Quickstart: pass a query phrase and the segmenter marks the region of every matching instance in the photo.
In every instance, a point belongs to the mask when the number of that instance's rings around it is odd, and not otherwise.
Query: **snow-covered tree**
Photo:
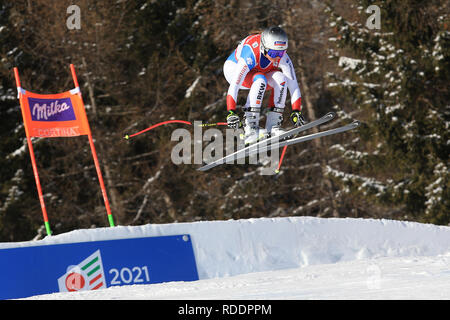
[[[328,167],[328,173],[343,185],[339,195],[357,195],[375,205],[385,206],[384,212],[398,218],[408,218],[435,223],[448,224],[450,220],[449,129],[450,106],[448,98],[449,70],[449,58],[448,5],[443,2],[409,0],[405,1],[360,1],[353,9],[359,13],[360,21],[352,21],[330,5],[326,10],[329,17],[329,25],[334,31],[334,36],[329,39],[334,45],[329,52],[329,57],[335,60],[340,70],[328,73],[329,87],[334,93],[336,100],[335,108],[341,117],[361,119],[364,124],[358,139],[334,145],[333,150],[340,153],[345,160]],[[379,8],[380,29],[368,28],[366,21],[374,13],[366,11],[372,4]]]

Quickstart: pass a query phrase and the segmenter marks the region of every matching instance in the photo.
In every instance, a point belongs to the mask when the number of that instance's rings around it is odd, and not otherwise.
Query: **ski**
[[[295,144],[311,140],[318,138],[335,134],[340,133],[354,129],[360,126],[360,121],[355,121],[349,124],[339,127],[325,131],[323,131],[304,136],[299,137],[290,139],[259,148],[256,153],[267,152],[267,151],[279,148],[286,146]],[[244,156],[250,156],[255,154],[255,151],[251,153],[248,153]],[[242,158],[242,156],[235,158],[235,160]]]
[[[320,118],[316,120],[310,122],[302,126],[293,128],[277,136],[261,140],[251,145],[237,151],[220,159],[219,159],[197,169],[197,170],[201,171],[205,171],[231,160],[241,159],[239,158],[245,157],[252,151],[257,151],[259,146],[264,145],[269,145],[273,143],[273,142],[277,143],[281,140],[295,135],[301,132],[317,126],[330,121],[335,118],[336,114],[333,112],[329,112]]]

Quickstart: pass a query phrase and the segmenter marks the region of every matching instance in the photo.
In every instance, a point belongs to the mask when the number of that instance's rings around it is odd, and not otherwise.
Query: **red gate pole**
[[[88,125],[88,129],[89,133],[88,134],[89,142],[95,165],[103,197],[107,213],[109,223],[111,227],[115,226],[113,216],[112,216],[109,202],[106,191],[97,155],[93,140],[91,131],[87,117],[86,112],[84,112],[85,120]],[[70,67],[75,87],[79,89],[79,85],[75,71],[74,65],[70,63]],[[78,92],[79,96],[83,102],[81,91]],[[83,106],[84,108],[84,101]]]
[[[27,142],[30,154],[34,175],[38,193],[44,221],[45,228],[48,236],[51,236],[52,232],[51,231],[44,200],[36,163],[35,156],[31,140],[27,126],[26,120],[23,108],[21,96],[21,87],[19,75],[17,67],[14,67],[14,73],[19,96],[19,100],[20,102],[22,115],[26,134]]]

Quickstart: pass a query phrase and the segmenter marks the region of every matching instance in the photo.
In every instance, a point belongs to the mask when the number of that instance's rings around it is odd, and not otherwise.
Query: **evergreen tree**
[[[366,210],[380,210],[387,217],[404,218],[447,225],[450,221],[449,128],[450,109],[448,104],[449,62],[449,33],[447,29],[448,16],[445,2],[408,0],[404,1],[360,1],[356,9],[363,21],[351,21],[340,14],[330,5],[326,8],[330,26],[336,33],[329,40],[336,45],[330,51],[330,58],[335,59],[342,71],[329,73],[329,88],[333,90],[336,101],[336,108],[342,116],[359,118],[366,124],[360,131],[360,139],[336,145],[333,149],[340,152],[345,160],[328,168],[328,174],[342,184],[341,196],[346,197],[356,197],[372,206]],[[380,29],[369,29],[364,21],[371,16],[365,11],[373,3],[380,8]]]
[[[25,138],[22,119],[12,70],[13,64],[23,58],[23,52],[20,48],[18,36],[11,27],[9,22],[11,14],[11,4],[6,1],[0,1],[0,64],[2,73],[0,79],[0,178],[0,239],[10,241],[30,240],[30,234],[34,236],[42,223],[42,219],[39,215],[34,217],[29,214],[30,211],[39,210],[35,185]],[[35,198],[32,202],[30,194]]]

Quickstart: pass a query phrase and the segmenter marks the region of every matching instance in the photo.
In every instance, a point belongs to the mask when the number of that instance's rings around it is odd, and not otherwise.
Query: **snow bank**
[[[191,234],[200,279],[231,276],[240,274],[339,262],[384,257],[417,256],[433,256],[450,252],[450,227],[399,221],[370,219],[295,217],[285,218],[265,218],[242,220],[212,221],[166,224],[151,224],[140,226],[121,226],[110,228],[84,229],[49,237],[42,240],[16,243],[0,243],[0,249],[4,248],[91,241],[183,234]]]

